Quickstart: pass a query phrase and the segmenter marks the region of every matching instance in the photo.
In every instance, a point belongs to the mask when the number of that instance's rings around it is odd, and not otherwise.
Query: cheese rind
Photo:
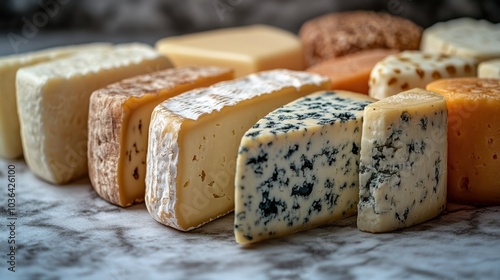
[[[304,56],[302,50],[302,45],[298,38],[293,34],[281,29],[264,25],[254,25],[250,26],[221,29],[180,36],[168,37],[157,42],[156,47],[159,52],[170,58],[176,67],[196,65],[229,67],[235,69],[235,75],[239,77],[260,71],[281,68],[296,70],[301,70],[305,68]]]
[[[496,60],[491,60],[485,61],[480,63],[478,67],[478,77],[481,78],[493,78],[500,79],[500,59],[494,59]]]
[[[330,81],[325,77],[309,73],[284,70],[275,70],[262,72],[231,81],[218,83],[208,88],[193,90],[169,99],[157,106],[152,113],[147,159],[146,190],[145,202],[148,210],[154,219],[163,224],[184,231],[196,228],[234,209],[234,177],[238,146],[243,134],[262,117],[278,107],[304,95],[320,90],[328,89]]]
[[[438,94],[420,89],[413,89],[365,106],[362,136],[360,167],[360,184],[357,225],[360,230],[371,232],[386,232],[407,227],[423,222],[436,216],[444,210],[446,205],[447,151],[446,131],[447,127],[447,110],[444,98]]]
[[[344,91],[326,91],[308,95],[279,108],[265,116],[246,132],[240,143],[236,167],[235,184],[235,236],[238,243],[246,244],[281,236],[324,224],[352,215],[356,212],[359,193],[359,180],[358,171],[363,111],[364,107],[375,100],[363,94]]]
[[[195,88],[209,86],[217,82],[232,79],[233,71],[227,68],[211,67],[185,67],[181,68],[169,69],[126,79],[98,90],[93,93],[90,100],[89,123],[89,141],[88,148],[89,170],[90,179],[95,190],[103,199],[120,206],[129,206],[143,201],[145,189],[146,157],[150,119],[154,107],[163,101],[169,98]]]
[[[43,50],[29,53],[0,57],[0,98],[3,100],[0,103],[0,157],[11,159],[22,156],[22,148],[16,98],[16,72],[20,68],[68,56],[80,52],[86,52],[102,50],[111,48],[111,44],[99,43],[94,44],[74,45]]]
[[[449,119],[448,130],[448,200],[464,204],[495,205],[500,204],[500,116],[499,112],[500,104],[500,79],[458,78],[456,79],[444,79],[428,84],[427,89],[443,95],[446,99]]]
[[[476,70],[477,66],[476,61],[472,58],[439,54],[430,54],[417,51],[405,51],[398,54],[388,56],[376,64],[371,71],[369,83],[370,88],[369,95],[374,98],[381,99],[394,95],[402,91],[414,88],[424,88],[429,83],[435,80],[443,78],[462,77],[471,77],[476,76]]]
[[[92,92],[102,87],[125,78],[170,67],[170,61],[158,54],[150,46],[136,44],[118,46],[110,51],[93,52],[20,69],[17,74],[16,84],[18,108],[21,126],[21,132],[25,158],[30,169],[38,176],[50,182],[62,184],[87,174],[88,167],[87,158],[87,128],[90,96]]]
[[[490,59],[500,58],[500,24],[494,24],[485,20],[477,20],[470,18],[460,18],[444,22],[440,22],[424,30],[421,43],[420,49],[425,52],[432,53],[438,53],[452,55],[457,55],[474,58],[479,62]]]

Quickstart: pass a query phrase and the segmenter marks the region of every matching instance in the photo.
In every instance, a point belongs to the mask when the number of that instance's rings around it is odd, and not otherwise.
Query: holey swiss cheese
[[[194,88],[210,86],[215,83],[233,78],[233,71],[228,68],[212,67],[184,67],[182,68],[169,69],[127,79],[108,86],[93,93],[90,100],[88,153],[89,163],[89,174],[93,187],[101,197],[110,202],[122,206],[129,206],[143,201],[145,189],[146,157],[150,117],[155,106],[167,99]]]
[[[273,70],[250,75],[236,80],[218,83],[208,88],[193,90],[169,99],[157,106],[152,113],[151,120],[147,158],[146,189],[145,200],[147,208],[155,220],[170,227],[185,231],[193,229],[234,210],[234,181],[235,167],[239,143],[243,134],[261,118],[271,111],[295,99],[316,91],[328,89],[330,84],[329,79],[319,75],[287,70]]]

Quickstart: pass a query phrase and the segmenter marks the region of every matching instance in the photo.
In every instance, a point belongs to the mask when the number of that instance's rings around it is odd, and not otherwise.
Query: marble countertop
[[[248,247],[241,246],[234,241],[231,214],[191,232],[183,233],[161,225],[151,218],[143,204],[123,209],[101,200],[86,179],[67,186],[56,186],[41,181],[32,174],[22,160],[12,161],[0,160],[1,204],[2,219],[0,279],[287,279],[500,279],[500,207],[476,208],[450,205],[444,214],[426,223],[407,229],[385,234],[370,234],[357,230],[355,217],[348,218],[329,225]],[[10,215],[7,198],[7,176],[9,163],[15,166],[16,189],[15,220]],[[8,270],[9,236],[8,224],[15,221],[15,273]]]

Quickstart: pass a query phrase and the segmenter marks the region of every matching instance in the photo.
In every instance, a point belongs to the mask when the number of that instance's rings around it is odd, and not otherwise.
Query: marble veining
[[[2,228],[0,242],[0,279],[285,279],[500,279],[500,206],[477,208],[457,205],[450,205],[444,214],[428,222],[406,229],[384,234],[370,234],[357,230],[355,217],[351,217],[332,224],[279,239],[267,241],[248,247],[242,247],[234,241],[232,226],[234,215],[230,215],[188,233],[183,233],[159,224],[152,219],[143,204],[124,209],[110,204],[99,198],[86,178],[68,186],[55,186],[36,178],[28,169],[23,161],[0,161],[1,202],[2,224],[7,224],[7,164],[16,164],[16,189],[17,209],[16,234],[16,273],[8,272],[6,260],[8,232]]]

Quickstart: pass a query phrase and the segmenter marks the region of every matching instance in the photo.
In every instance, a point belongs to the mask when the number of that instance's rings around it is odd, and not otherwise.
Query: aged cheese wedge
[[[88,125],[89,129],[88,154],[90,179],[95,190],[103,199],[120,206],[129,206],[144,200],[145,187],[146,159],[150,118],[154,107],[164,100],[194,88],[210,86],[215,83],[233,78],[233,71],[227,68],[213,67],[183,67],[185,68],[169,69],[126,79],[98,90],[93,93],[90,100],[89,121]]]
[[[241,141],[236,164],[235,187],[235,236],[238,243],[246,244],[284,235],[331,222],[356,213],[359,194],[359,150],[361,146],[361,135],[363,112],[364,107],[375,100],[363,94],[344,91],[325,91],[311,94],[290,103],[273,111],[260,120],[246,132]]]
[[[87,174],[88,167],[87,160],[87,127],[90,95],[94,91],[111,83],[133,76],[167,68],[171,66],[169,60],[161,56],[148,46],[137,44],[118,46],[110,51],[95,51],[85,54],[23,68],[18,71],[16,84],[18,109],[21,126],[22,142],[26,161],[31,170],[38,176],[50,182],[62,184]]]
[[[358,228],[363,231],[374,232],[386,232],[411,226],[423,222],[436,216],[444,210],[446,205],[447,122],[447,110],[444,98],[438,94],[420,89],[412,89],[373,103],[365,107],[361,146],[360,171],[360,186],[357,223]]]
[[[430,54],[417,51],[405,51],[398,54],[389,56],[377,63],[371,72],[369,83],[370,88],[369,95],[374,98],[379,99],[394,95],[402,91],[418,87],[423,89],[428,83],[441,78],[460,77],[471,77],[476,76],[476,69],[477,65],[474,59],[470,58],[440,54]]]
[[[480,63],[478,67],[478,77],[481,78],[493,78],[500,79],[500,59],[494,59],[496,60],[491,60],[485,61]]]
[[[296,70],[303,70],[305,65],[301,42],[295,35],[279,28],[263,25],[253,25],[244,27],[228,28],[180,36],[168,37],[157,42],[156,47],[159,52],[169,57],[176,66],[203,65],[208,66],[210,65],[228,67],[235,69],[235,75],[239,77],[260,71],[281,68]]]
[[[193,229],[234,210],[234,175],[239,142],[244,133],[261,118],[274,109],[302,96],[316,91],[328,89],[330,84],[328,78],[319,75],[285,70],[273,70],[250,75],[236,80],[218,83],[208,88],[193,90],[169,99],[157,106],[152,113],[147,157],[146,188],[145,203],[153,218],[163,224],[184,231]]]
[[[371,50],[367,50],[347,55],[326,60],[315,65],[307,69],[307,71],[327,76],[332,80],[332,89],[335,89],[351,91],[368,94],[369,90],[368,80],[369,80],[371,70],[376,64],[387,56],[398,52],[397,50],[383,49],[375,49]]]
[[[0,104],[0,157],[12,159],[22,156],[22,148],[19,123],[16,98],[16,73],[19,68],[71,55],[80,52],[89,52],[111,48],[111,44],[97,43],[92,44],[76,45],[47,49],[39,51],[3,57],[0,58],[0,97],[2,101]]]
[[[485,20],[477,20],[470,18],[460,18],[444,22],[440,22],[424,30],[421,43],[421,50],[425,52],[434,53],[439,53],[451,55],[457,55],[475,58],[478,61],[482,61],[495,58],[500,58],[500,24],[494,24]]]
[[[446,99],[449,119],[448,130],[448,199],[455,202],[485,205],[500,204],[500,116],[499,112],[500,106],[500,79],[460,78],[462,79],[444,79],[429,84],[426,89],[442,94]]]

